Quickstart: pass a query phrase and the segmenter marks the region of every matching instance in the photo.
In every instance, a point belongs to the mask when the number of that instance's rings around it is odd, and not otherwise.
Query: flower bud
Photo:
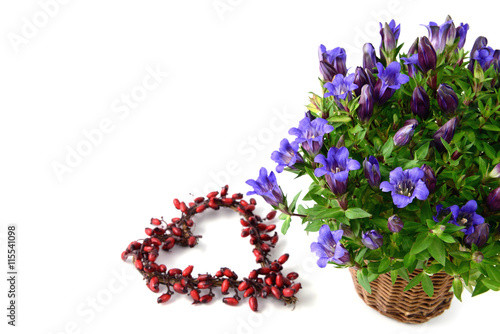
[[[475,41],[470,53],[470,55],[474,55],[475,54],[477,50],[487,47],[488,41],[486,37],[480,36],[475,40]],[[474,72],[474,69],[476,60],[472,59],[471,59],[469,63],[468,68],[471,72]]]
[[[434,141],[433,142],[438,150],[441,151],[445,149],[445,148],[440,139],[441,138],[447,142],[448,143],[450,143],[453,138],[455,131],[457,121],[457,117],[453,117],[436,131],[433,136]]]
[[[472,261],[474,261],[476,263],[480,263],[484,260],[484,256],[482,252],[478,251],[475,251],[472,255]]]
[[[382,39],[382,43],[381,48],[382,49],[387,53],[391,51],[396,48],[397,41],[397,37],[394,35],[393,31],[389,25],[386,22],[382,28],[382,23],[381,25],[380,34]]]
[[[422,86],[417,86],[414,90],[412,95],[411,104],[411,109],[414,114],[421,117],[422,119],[426,119],[429,114],[430,108],[430,101],[428,96],[425,90]]]
[[[488,175],[488,177],[493,178],[500,178],[500,163],[494,167]]]
[[[404,224],[400,217],[396,215],[392,215],[388,220],[388,228],[391,232],[396,233],[398,233],[403,229],[404,225]]]
[[[487,223],[483,223],[474,227],[474,231],[470,234],[465,236],[464,241],[465,245],[469,247],[471,247],[473,243],[479,247],[482,247],[486,242],[488,240],[489,232],[489,226]]]
[[[342,237],[352,239],[354,236],[354,234],[352,230],[349,226],[342,223],[340,223],[340,228],[343,232],[343,233]]]
[[[342,148],[341,147],[345,146],[345,142],[344,135],[343,133],[338,140],[336,144],[337,149],[338,148]]]
[[[436,52],[434,48],[428,38],[424,36],[419,39],[418,48],[418,59],[420,67],[425,74],[430,70],[434,70],[436,68],[437,58]]]
[[[426,185],[426,186],[429,191],[429,193],[433,193],[435,191],[436,185],[436,178],[434,172],[431,167],[425,164],[420,167],[420,169],[424,172],[424,176],[422,179]]]
[[[358,66],[355,71],[355,73],[353,83],[358,87],[353,90],[356,95],[356,96],[360,96],[361,90],[364,85],[367,84],[373,87],[374,83],[374,80],[372,75],[370,71]]]
[[[381,177],[378,160],[373,156],[369,156],[368,160],[366,159],[364,160],[363,165],[364,173],[369,185],[373,188],[379,189],[378,188],[379,186],[381,181]]]
[[[373,113],[374,104],[373,91],[371,85],[365,84],[361,90],[359,102],[358,112],[358,116],[362,123],[368,123]]]
[[[458,106],[458,98],[456,94],[452,88],[447,84],[440,84],[437,91],[437,98],[438,104],[440,108],[444,113],[448,114],[453,114],[456,110]]]
[[[452,155],[451,158],[452,160],[456,160],[462,156],[462,153],[457,150],[455,150]]]
[[[363,46],[363,68],[371,70],[376,67],[377,60],[376,59],[375,50],[372,44],[370,43],[365,43]]]
[[[395,145],[398,146],[404,146],[408,144],[411,140],[413,136],[414,132],[415,129],[419,122],[415,119],[410,119],[406,121],[405,121],[404,125],[397,131],[393,139]]]
[[[500,209],[500,187],[497,188],[490,192],[491,193],[487,196],[486,203],[488,207],[491,211],[499,211]]]
[[[383,236],[376,231],[375,230],[371,230],[371,231],[364,233],[363,234],[362,239],[362,243],[368,248],[373,250],[378,248],[382,246],[383,244]]]
[[[334,76],[337,74],[341,74],[345,76],[347,74],[346,59],[346,54],[345,49],[338,47],[328,51],[324,45],[320,45],[318,52],[319,59],[320,63],[320,71],[325,81],[329,82],[333,80]]]

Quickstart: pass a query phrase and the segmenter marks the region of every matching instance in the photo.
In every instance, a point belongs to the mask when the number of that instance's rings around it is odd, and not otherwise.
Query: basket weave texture
[[[377,279],[370,283],[372,291],[371,295],[357,282],[357,273],[355,269],[349,268],[355,287],[357,293],[366,304],[384,315],[404,323],[411,323],[416,324],[423,323],[441,314],[450,307],[453,294],[450,290],[453,282],[453,277],[443,272],[437,273],[430,277],[434,285],[434,293],[433,297],[428,297],[420,284],[407,291],[403,291],[408,282],[399,277],[393,286],[389,273],[380,275]],[[422,270],[416,270],[409,275],[411,279],[418,274]]]

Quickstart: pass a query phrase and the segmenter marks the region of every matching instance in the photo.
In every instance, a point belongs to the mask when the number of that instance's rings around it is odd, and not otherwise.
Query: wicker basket
[[[453,294],[450,290],[453,282],[453,278],[444,272],[440,272],[431,276],[434,286],[434,295],[430,298],[423,290],[420,284],[405,292],[403,290],[408,283],[399,276],[393,286],[389,272],[381,275],[374,281],[370,283],[372,291],[371,295],[358,283],[355,269],[349,268],[355,287],[356,291],[366,304],[386,316],[405,323],[412,323],[414,324],[423,323],[441,314],[450,307]],[[418,274],[421,270],[417,270],[410,275],[411,279]]]

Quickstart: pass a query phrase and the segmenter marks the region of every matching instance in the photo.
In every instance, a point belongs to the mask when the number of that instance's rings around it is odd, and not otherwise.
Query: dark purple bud
[[[364,173],[369,185],[373,188],[378,189],[379,186],[381,181],[381,177],[378,160],[373,156],[369,156],[368,160],[366,159],[364,160],[363,165]]]
[[[457,117],[453,117],[436,131],[433,136],[434,141],[433,142],[438,150],[441,151],[445,149],[445,148],[440,139],[441,138],[448,143],[450,143],[453,138],[454,135],[457,122]]]
[[[338,47],[328,51],[324,45],[320,45],[318,52],[319,59],[320,63],[320,71],[325,81],[331,82],[336,74],[341,74],[345,76],[347,74],[346,61],[346,54],[345,49]]]
[[[311,122],[316,118],[312,115],[311,111],[307,110],[309,111],[305,112],[305,117],[307,117]]]
[[[403,229],[404,225],[404,224],[400,217],[396,215],[392,215],[388,220],[388,228],[391,232],[396,233],[398,233]]]
[[[426,185],[426,186],[429,191],[429,193],[433,193],[435,191],[436,185],[436,177],[434,172],[431,167],[425,164],[420,167],[420,169],[424,172],[424,176],[422,179]]]
[[[371,230],[371,231],[364,233],[363,234],[362,239],[362,243],[368,248],[373,250],[378,248],[382,246],[383,244],[383,236],[376,231],[375,230]]]
[[[475,40],[475,41],[470,53],[471,56],[475,54],[477,50],[487,47],[488,41],[486,37],[480,36]],[[476,60],[475,60],[471,58],[469,63],[468,68],[471,72],[474,72],[474,68]]]
[[[489,232],[489,226],[486,222],[481,224],[477,225],[474,227],[474,231],[470,234],[465,236],[464,241],[465,245],[469,247],[471,247],[473,243],[479,247],[482,247],[486,242],[488,240]]]
[[[500,163],[496,165],[495,166],[488,175],[491,178],[500,178]]]
[[[348,226],[342,223],[340,223],[340,228],[343,232],[343,233],[342,237],[352,239],[354,236],[354,234],[351,228]]]
[[[375,50],[372,44],[370,43],[365,43],[363,46],[363,68],[365,68],[371,70],[376,67],[377,60],[376,59]]]
[[[467,31],[469,30],[469,26],[470,25],[461,23],[459,27],[456,28],[456,33],[455,38],[459,38],[458,46],[457,47],[458,49],[462,49],[465,43],[466,39]]]
[[[428,38],[424,36],[420,38],[418,45],[418,59],[419,65],[423,72],[426,73],[430,70],[434,70],[436,68],[437,58],[436,52],[434,48]]]
[[[411,140],[413,136],[414,132],[415,129],[419,122],[415,119],[410,119],[406,121],[405,121],[404,125],[398,130],[394,136],[393,140],[395,145],[398,146],[404,146],[408,144]]]
[[[414,90],[412,95],[411,104],[411,109],[414,114],[422,118],[422,119],[426,119],[429,114],[430,108],[430,102],[429,97],[425,90],[422,86],[417,86]]]
[[[488,207],[490,211],[500,211],[500,187],[499,187],[490,192],[491,193],[487,196],[486,203]]]
[[[382,43],[381,48],[387,53],[391,51],[396,48],[397,40],[389,24],[385,23],[383,27],[381,25],[380,34],[382,39]]]
[[[473,261],[477,263],[481,263],[484,259],[484,255],[483,253],[479,251],[475,251],[472,255],[472,261]]]
[[[359,102],[358,112],[358,116],[362,123],[368,123],[373,113],[374,104],[373,91],[371,85],[365,84],[361,90]]]
[[[417,54],[418,50],[418,44],[419,38],[416,38],[412,45],[411,45],[407,55],[410,56],[416,54]]]
[[[455,151],[454,151],[451,157],[452,160],[456,160],[463,154],[457,150]]]
[[[370,71],[366,70],[361,67],[357,67],[355,71],[355,73],[353,83],[358,86],[354,90],[354,94],[355,92],[356,96],[360,96],[361,90],[363,86],[367,84],[373,87],[374,83],[374,80],[372,75]]]
[[[440,84],[437,91],[437,98],[438,104],[440,108],[444,113],[449,115],[454,113],[458,107],[458,98],[452,87],[447,84]]]

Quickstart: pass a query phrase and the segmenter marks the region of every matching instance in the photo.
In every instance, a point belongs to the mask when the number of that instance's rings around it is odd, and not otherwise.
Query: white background
[[[234,192],[249,192],[245,180],[257,177],[260,166],[275,168],[269,156],[289,130],[302,118],[309,91],[319,92],[317,49],[322,42],[329,49],[342,45],[348,52],[347,65],[352,69],[361,64],[360,46],[368,41],[379,47],[378,22],[393,19],[402,24],[400,38],[406,51],[415,37],[428,34],[423,26],[430,21],[443,22],[447,14],[470,25],[465,49],[470,49],[477,35],[487,36],[492,47],[500,47],[494,2],[446,1],[280,1],[235,0],[173,1],[147,0],[70,1],[1,1],[0,123],[1,163],[0,258],[2,273],[0,283],[1,331],[31,333],[87,333],[167,331],[207,333],[288,333],[300,330],[334,332],[406,333],[479,332],[497,325],[499,294],[493,292],[471,299],[466,292],[463,304],[454,299],[450,311],[422,326],[403,325],[382,316],[364,305],[354,292],[348,271],[317,268],[308,247],[317,234],[307,236],[298,220],[293,223],[288,236],[282,237],[275,257],[286,251],[291,255],[285,269],[298,271],[303,285],[295,311],[275,301],[260,302],[261,314],[252,313],[246,305],[235,308],[223,305],[219,297],[209,305],[191,306],[188,297],[176,295],[167,305],[156,305],[156,296],[146,288],[130,262],[122,263],[120,255],[130,241],[140,238],[151,217],[178,215],[171,203],[175,196],[187,201],[228,182]],[[189,251],[177,250],[169,257],[159,259],[169,267],[195,265],[195,272],[214,272],[221,266],[229,266],[244,277],[255,266],[248,241],[240,238],[239,218],[233,213],[215,215],[208,213],[198,219],[198,231],[204,235],[199,246]],[[18,224],[18,328],[6,326],[6,224]],[[307,183],[292,181],[291,175],[277,175],[285,192],[293,195]],[[79,149],[87,154],[79,160],[73,157],[67,166],[69,151]],[[133,108],[126,107],[122,99],[133,93],[140,101],[132,101]],[[155,82],[147,78],[151,71],[167,72]],[[60,5],[48,8],[52,16],[43,15],[42,4],[51,2]],[[94,143],[89,147],[85,133],[94,133]],[[262,215],[270,208],[257,198]],[[105,122],[102,138],[94,132]],[[146,78],[150,91],[140,88]],[[68,167],[55,173],[54,165]]]

